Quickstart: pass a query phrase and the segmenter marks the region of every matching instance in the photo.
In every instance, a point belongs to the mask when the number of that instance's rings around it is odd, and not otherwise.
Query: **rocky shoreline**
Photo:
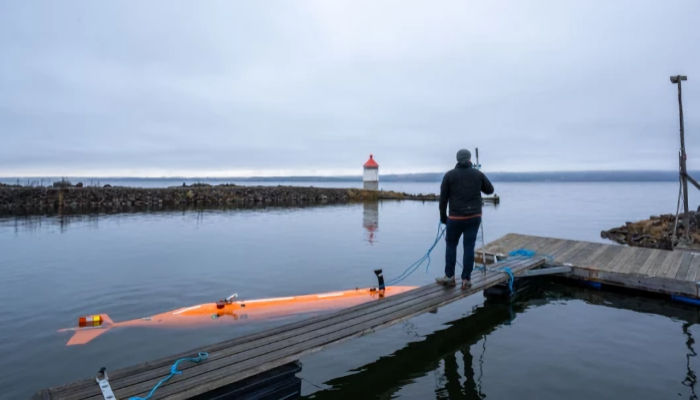
[[[198,184],[179,187],[153,188],[113,187],[108,185],[101,187],[75,185],[66,182],[48,187],[32,187],[0,184],[0,215],[72,214],[172,210],[196,208],[248,208],[271,207],[295,207],[383,200],[404,200],[437,201],[439,197],[434,194],[411,194],[399,192],[356,189],[305,187],[293,186],[251,186]]]
[[[671,250],[675,247],[680,245],[685,248],[693,248],[700,249],[700,212],[689,211],[690,230],[689,231],[690,243],[679,243],[679,239],[685,236],[686,228],[684,224],[684,214],[679,214],[677,233],[677,238],[673,238],[673,229],[676,222],[676,216],[672,214],[668,214],[656,216],[652,216],[648,219],[635,222],[626,222],[624,226],[617,227],[601,232],[601,237],[622,244],[633,246]]]

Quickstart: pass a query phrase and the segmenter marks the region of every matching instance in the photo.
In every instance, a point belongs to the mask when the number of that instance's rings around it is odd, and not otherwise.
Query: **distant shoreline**
[[[183,182],[188,184],[199,183],[217,184],[258,182],[259,183],[298,183],[302,182],[317,183],[333,182],[361,184],[361,175],[355,176],[287,176],[265,177],[111,177],[68,176],[25,177],[0,177],[0,183],[27,186],[50,186],[54,182],[64,179],[74,182],[81,182],[87,186],[103,186],[106,182],[115,186],[123,182],[129,182],[125,186],[138,182],[145,184],[152,183],[163,183],[163,187],[182,185]],[[590,171],[538,172],[494,172],[484,171],[493,182],[674,182],[678,180],[678,171]],[[433,173],[397,174],[380,174],[380,182],[441,182],[444,172]],[[691,176],[700,176],[700,171],[690,171]]]

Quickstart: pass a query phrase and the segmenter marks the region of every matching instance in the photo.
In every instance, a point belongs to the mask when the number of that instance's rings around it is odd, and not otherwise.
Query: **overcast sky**
[[[479,147],[485,171],[526,171],[629,169],[676,169],[679,144],[677,90],[669,81],[670,74],[688,74],[683,91],[689,169],[700,169],[700,1],[355,1],[92,1],[5,1],[0,2],[0,176],[224,176],[298,174],[358,174],[369,153],[374,153],[382,173],[441,171],[452,167],[457,149]]]

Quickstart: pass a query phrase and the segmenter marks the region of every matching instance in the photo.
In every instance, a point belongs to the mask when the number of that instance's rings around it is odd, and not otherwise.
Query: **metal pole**
[[[679,115],[680,125],[680,141],[681,149],[679,162],[680,166],[681,181],[683,194],[684,215],[685,237],[689,242],[690,236],[690,220],[688,206],[687,177],[686,160],[687,158],[685,150],[683,113],[682,104],[682,94],[681,83],[683,80],[687,80],[687,76],[678,75],[670,77],[671,82],[677,84],[678,90]]]

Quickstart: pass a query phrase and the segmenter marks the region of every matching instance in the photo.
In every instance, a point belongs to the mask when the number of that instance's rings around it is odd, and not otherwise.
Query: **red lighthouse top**
[[[378,165],[374,159],[372,154],[370,154],[369,157],[368,161],[363,165],[365,169],[366,168],[378,168]]]

